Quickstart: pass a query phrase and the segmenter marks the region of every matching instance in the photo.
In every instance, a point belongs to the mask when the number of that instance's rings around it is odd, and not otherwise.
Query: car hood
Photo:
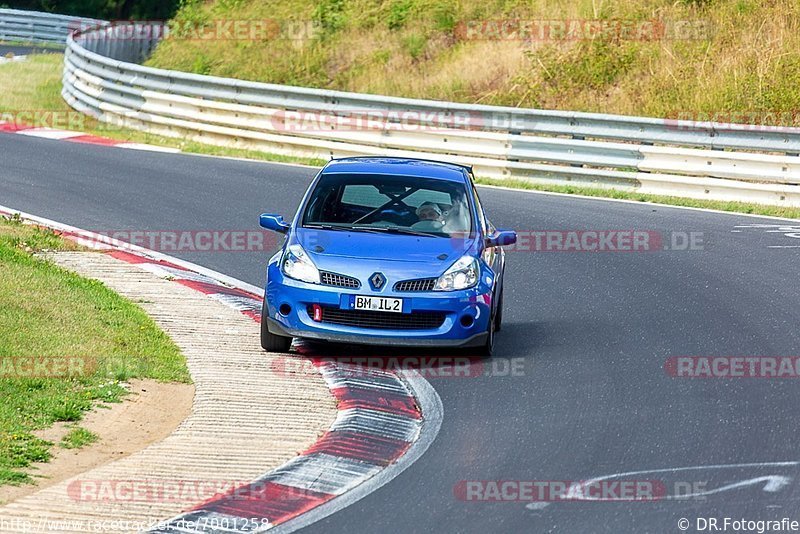
[[[295,239],[321,269],[344,264],[379,262],[384,265],[388,263],[412,264],[416,267],[428,266],[426,270],[440,271],[449,266],[473,247],[475,240],[468,238],[423,237],[392,234],[303,229],[296,233]]]

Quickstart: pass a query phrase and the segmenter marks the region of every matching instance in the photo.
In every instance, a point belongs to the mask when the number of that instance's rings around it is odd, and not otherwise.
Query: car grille
[[[322,313],[321,322],[355,327],[381,329],[416,330],[437,329],[443,324],[446,316],[445,312],[415,312],[407,314],[362,310],[348,310],[326,307],[322,307]],[[309,315],[313,317],[313,307],[309,305],[308,310]]]
[[[359,288],[361,284],[359,280],[356,278],[330,272],[322,271],[320,274],[321,285],[350,288]]]
[[[436,278],[431,278],[429,279],[422,279],[401,281],[396,283],[393,289],[398,292],[419,292],[432,291],[436,282]]]

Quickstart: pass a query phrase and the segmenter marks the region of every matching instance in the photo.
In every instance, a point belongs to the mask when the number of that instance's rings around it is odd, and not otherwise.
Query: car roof
[[[471,171],[470,166],[424,159],[366,156],[361,157],[349,157],[330,160],[323,170],[323,174],[358,174],[363,173],[393,175],[414,176],[460,182],[465,183],[465,174]]]

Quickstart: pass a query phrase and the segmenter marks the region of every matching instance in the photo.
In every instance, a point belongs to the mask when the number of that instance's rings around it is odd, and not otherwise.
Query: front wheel
[[[495,312],[495,321],[494,319],[495,327],[495,331],[500,333],[502,326],[503,304],[503,290],[501,289],[497,303],[497,308]]]
[[[485,343],[481,349],[481,356],[487,358],[491,358],[493,355],[494,344],[496,328],[496,318],[492,317],[489,323],[487,334],[487,337]]]
[[[288,352],[291,346],[292,338],[290,337],[281,336],[271,333],[268,328],[268,312],[266,298],[262,304],[261,325],[261,345],[264,350],[268,352],[283,353]]]

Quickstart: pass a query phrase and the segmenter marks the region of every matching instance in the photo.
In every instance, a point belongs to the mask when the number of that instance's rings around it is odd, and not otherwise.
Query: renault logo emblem
[[[383,288],[386,283],[386,277],[382,273],[376,272],[369,277],[369,282],[373,290],[379,291]]]

